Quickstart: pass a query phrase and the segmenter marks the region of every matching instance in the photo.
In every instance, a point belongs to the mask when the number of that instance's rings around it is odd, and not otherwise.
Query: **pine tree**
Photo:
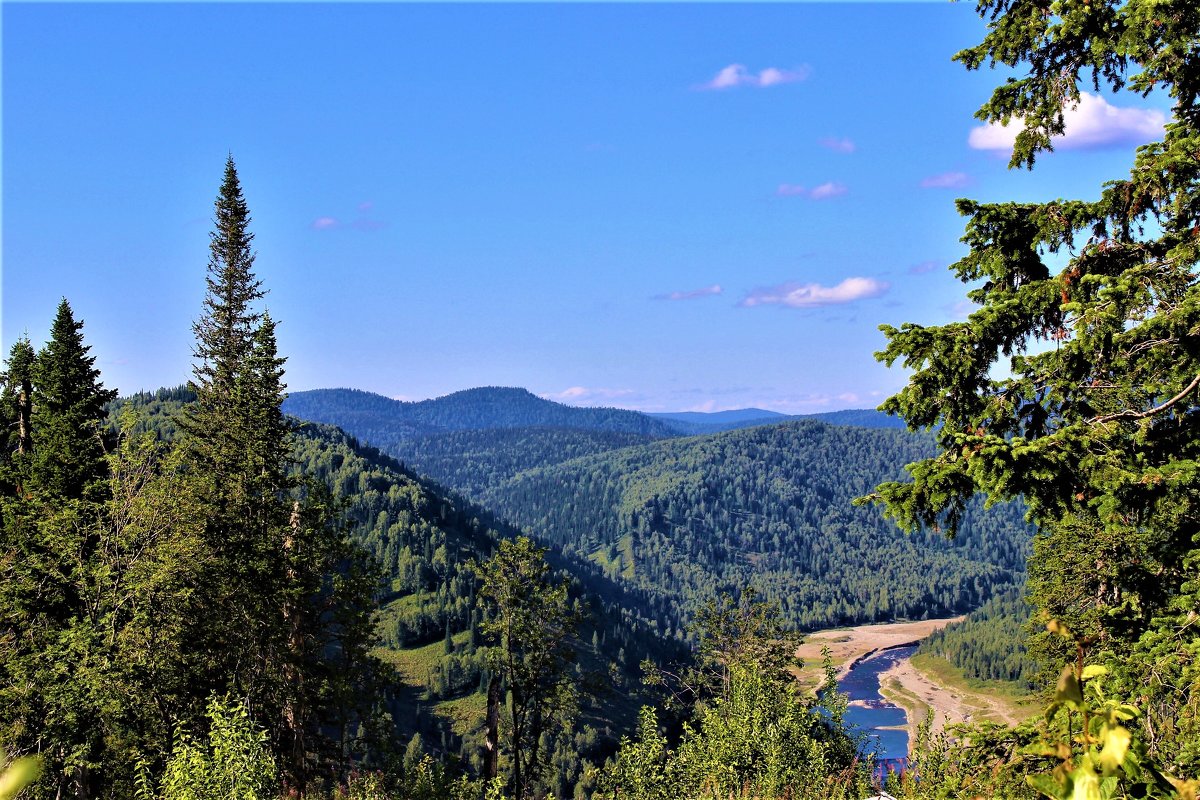
[[[203,316],[194,326],[196,336],[194,380],[195,399],[182,422],[189,460],[206,485],[206,540],[213,556],[204,601],[210,610],[198,635],[200,652],[208,654],[205,682],[214,691],[234,690],[247,699],[258,723],[263,726],[289,786],[303,793],[315,755],[327,765],[343,758],[324,734],[364,720],[371,711],[365,696],[375,684],[376,665],[369,653],[374,635],[370,620],[379,575],[361,550],[351,544],[335,520],[337,508],[318,486],[290,477],[292,430],[281,409],[284,398],[284,359],[278,355],[275,320],[254,305],[265,295],[252,269],[250,218],[233,161],[229,158],[216,204]]]
[[[102,755],[101,705],[96,693],[105,681],[89,679],[107,661],[97,654],[98,629],[89,613],[95,595],[89,591],[100,551],[98,528],[107,491],[107,443],[102,433],[106,405],[116,393],[103,388],[78,322],[65,298],[60,304],[51,329],[51,339],[34,358],[28,340],[19,341],[13,348],[4,396],[6,416],[11,412],[16,426],[14,459],[0,504],[0,564],[5,565],[0,587],[0,705],[7,712],[0,728],[0,742],[18,752],[44,745],[48,775],[39,787],[53,782],[59,791],[86,797],[96,786]]]
[[[35,489],[65,498],[77,498],[104,476],[106,443],[103,434],[106,404],[116,397],[116,392],[102,388],[99,371],[94,367],[95,357],[88,355],[90,347],[84,344],[82,332],[83,323],[75,319],[69,304],[65,298],[60,303],[51,330],[51,339],[37,357],[32,376],[33,401],[30,419],[29,441],[33,450],[30,468],[30,482]]]
[[[237,691],[247,698],[261,725],[278,732],[284,686],[283,654],[286,648],[286,632],[282,612],[286,579],[283,540],[288,518],[286,463],[287,434],[278,405],[282,402],[282,362],[275,349],[274,324],[253,305],[264,296],[254,272],[250,217],[232,157],[226,161],[224,178],[216,200],[203,314],[195,324],[194,402],[187,406],[180,422],[188,461],[203,483],[202,497],[206,510],[205,542],[213,555],[203,601],[210,610],[197,632],[198,649],[208,661],[197,681],[207,691]]]

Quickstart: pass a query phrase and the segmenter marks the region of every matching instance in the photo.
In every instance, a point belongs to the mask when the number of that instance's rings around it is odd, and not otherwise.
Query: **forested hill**
[[[516,388],[484,387],[457,392],[443,397],[416,402],[398,401],[367,392],[349,389],[324,389],[291,394],[284,403],[284,411],[299,418],[336,425],[375,446],[387,450],[397,443],[422,434],[466,430],[503,429],[536,426],[625,433],[653,437],[678,436],[678,432],[665,421],[654,419],[638,412],[608,408],[576,408],[540,398],[525,390]]]
[[[351,538],[373,556],[383,574],[377,619],[378,655],[396,669],[396,681],[386,701],[393,727],[388,736],[401,747],[418,733],[426,749],[470,762],[482,749],[483,696],[480,689],[487,684],[487,666],[478,627],[484,617],[476,599],[477,581],[469,565],[489,558],[500,539],[515,536],[518,532],[467,501],[448,494],[374,448],[362,444],[333,425],[294,421],[292,471],[328,486]],[[683,657],[678,643],[663,641],[641,622],[640,599],[625,586],[612,582],[591,562],[552,552],[547,559],[569,583],[572,602],[585,613],[576,642],[578,680],[583,683],[602,675],[606,691],[585,697],[580,726],[575,731],[546,734],[557,774],[550,779],[560,795],[570,795],[589,759],[599,764],[615,748],[617,733],[633,726],[639,706],[654,699],[642,682],[639,665],[644,658],[668,662]],[[115,426],[125,410],[137,414],[130,432],[154,431],[164,438],[174,437],[179,410],[195,396],[184,386],[118,400],[109,407],[110,420]]]
[[[600,564],[612,577],[645,592],[661,630],[673,634],[688,622],[690,610],[707,597],[753,584],[781,605],[790,622],[806,628],[908,617],[929,617],[971,610],[994,593],[1021,583],[1030,535],[1019,506],[1000,506],[984,512],[979,504],[970,506],[959,537],[952,542],[935,532],[912,536],[903,534],[874,507],[855,507],[850,501],[903,472],[901,467],[933,451],[930,438],[905,431],[834,426],[814,421],[797,421],[694,438],[659,441],[584,457],[521,473],[482,492],[482,504],[537,536]]]

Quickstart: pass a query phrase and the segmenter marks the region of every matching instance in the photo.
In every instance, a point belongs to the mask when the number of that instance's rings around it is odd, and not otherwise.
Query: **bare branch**
[[[1090,424],[1100,424],[1119,419],[1142,419],[1162,412],[1175,405],[1200,385],[1200,374],[1197,374],[1190,384],[1172,398],[1160,405],[1142,412],[1125,411],[1096,418],[1090,421]]]

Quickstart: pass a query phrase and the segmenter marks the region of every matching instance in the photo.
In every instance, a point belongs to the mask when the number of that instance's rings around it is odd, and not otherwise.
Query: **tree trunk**
[[[500,679],[498,675],[493,675],[489,681],[487,692],[487,700],[484,766],[484,778],[489,781],[498,775],[499,747],[499,709],[501,697],[500,684]]]

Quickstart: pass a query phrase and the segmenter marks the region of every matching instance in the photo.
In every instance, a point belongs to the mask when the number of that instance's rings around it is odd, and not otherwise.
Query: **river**
[[[897,662],[912,656],[918,648],[915,644],[882,650],[856,663],[838,683],[840,691],[848,695],[851,704],[846,715],[846,721],[866,735],[865,751],[875,750],[878,758],[891,761],[906,758],[908,754],[908,734],[905,727],[907,719],[906,712],[883,698],[880,692],[880,675]]]

